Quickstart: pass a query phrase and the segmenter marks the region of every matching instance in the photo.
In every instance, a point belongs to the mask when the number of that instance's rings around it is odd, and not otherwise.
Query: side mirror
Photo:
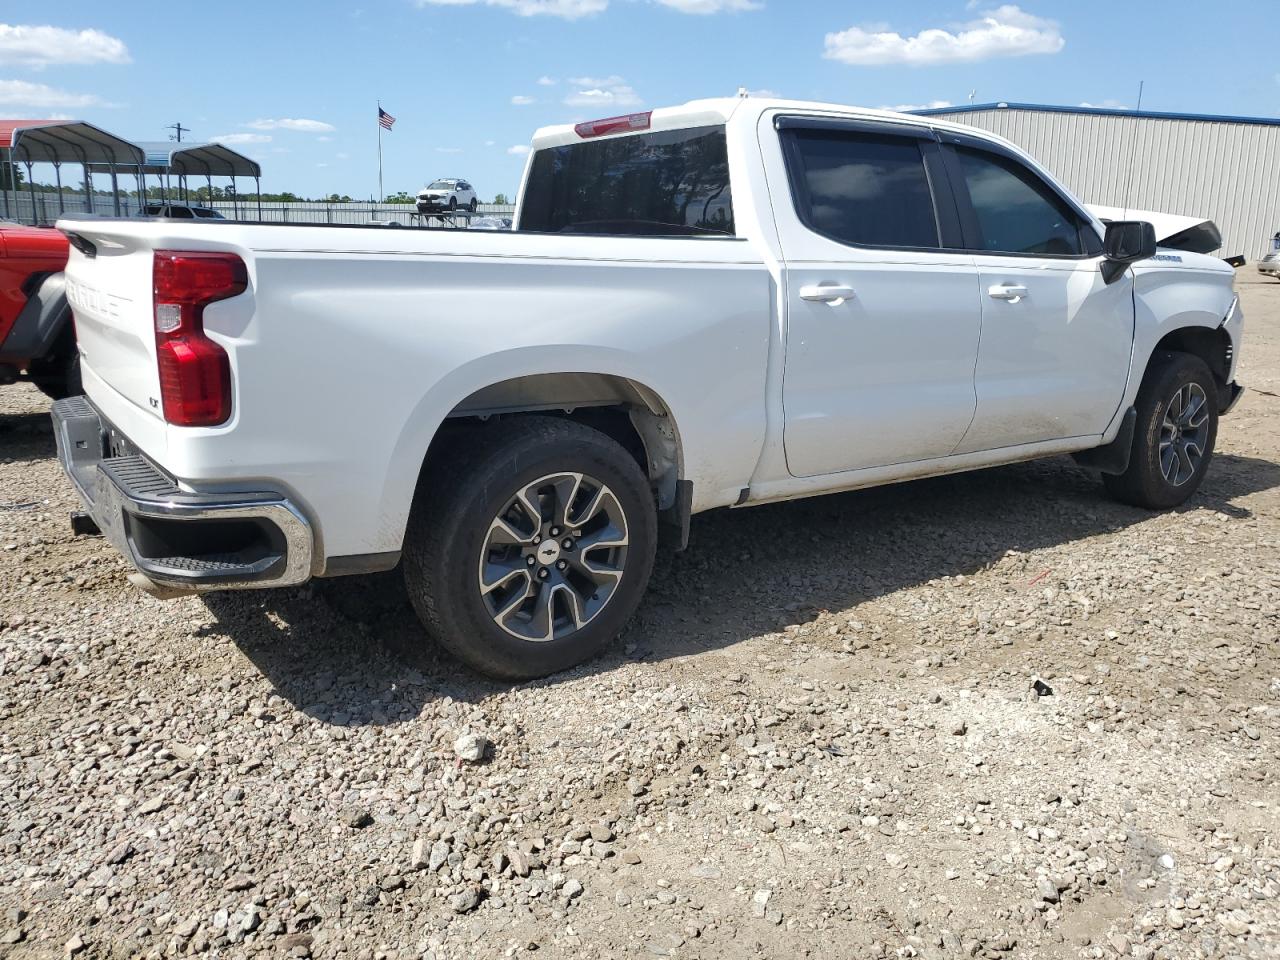
[[[1151,223],[1143,221],[1112,221],[1107,224],[1104,239],[1104,260],[1102,264],[1102,273],[1104,281],[1109,284],[1118,279],[1130,264],[1155,256],[1157,249],[1155,230]]]

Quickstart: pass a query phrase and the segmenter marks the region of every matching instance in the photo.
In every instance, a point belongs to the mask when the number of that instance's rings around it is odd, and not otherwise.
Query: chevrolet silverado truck
[[[81,346],[85,397],[58,402],[53,411],[61,459],[94,523],[135,566],[134,581],[156,593],[296,585],[309,579],[400,568],[426,632],[468,664],[497,678],[534,678],[576,665],[608,645],[637,607],[649,579],[660,537],[678,547],[687,541],[691,514],[723,507],[743,507],[1063,454],[1098,472],[1111,495],[1144,508],[1173,508],[1195,493],[1211,463],[1218,420],[1240,395],[1236,371],[1243,321],[1228,265],[1206,254],[1159,248],[1150,222],[1099,219],[1022,150],[989,134],[941,120],[814,103],[736,97],[538,131],[523,176],[514,231],[485,233],[242,223],[63,219],[73,249],[65,275]]]

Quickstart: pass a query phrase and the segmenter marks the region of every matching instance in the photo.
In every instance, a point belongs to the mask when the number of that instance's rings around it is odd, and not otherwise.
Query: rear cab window
[[[736,236],[725,127],[721,125],[627,135],[544,148],[534,153],[524,195],[519,230],[534,232],[635,236],[726,237]]]

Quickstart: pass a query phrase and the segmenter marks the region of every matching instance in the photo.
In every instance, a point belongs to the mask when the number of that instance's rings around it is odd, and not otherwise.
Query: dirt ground
[[[1205,487],[1183,510],[1157,515],[1108,502],[1096,480],[1063,458],[854,494],[696,517],[690,551],[663,559],[640,615],[607,657],[549,681],[506,688],[471,675],[426,645],[394,575],[317,583],[300,589],[156,602],[127,585],[125,564],[103,540],[72,537],[66,519],[75,497],[56,464],[45,399],[25,387],[0,388],[0,955],[16,957],[307,956],[343,958],[640,957],[793,957],[1258,958],[1280,953],[1280,287],[1243,270],[1238,280],[1248,322],[1240,375],[1251,390],[1223,425]]]

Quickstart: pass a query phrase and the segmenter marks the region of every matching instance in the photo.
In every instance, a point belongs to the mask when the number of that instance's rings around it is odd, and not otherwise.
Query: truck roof
[[[649,131],[674,130],[692,127],[726,124],[731,120],[754,122],[763,113],[770,110],[793,110],[799,112],[888,121],[967,133],[1020,149],[1001,138],[982,130],[934,117],[928,117],[885,110],[822,102],[745,96],[691,100],[682,105],[653,109]],[[573,123],[538,128],[532,140],[532,149],[583,142]],[[608,136],[627,136],[628,132],[622,131]]]

